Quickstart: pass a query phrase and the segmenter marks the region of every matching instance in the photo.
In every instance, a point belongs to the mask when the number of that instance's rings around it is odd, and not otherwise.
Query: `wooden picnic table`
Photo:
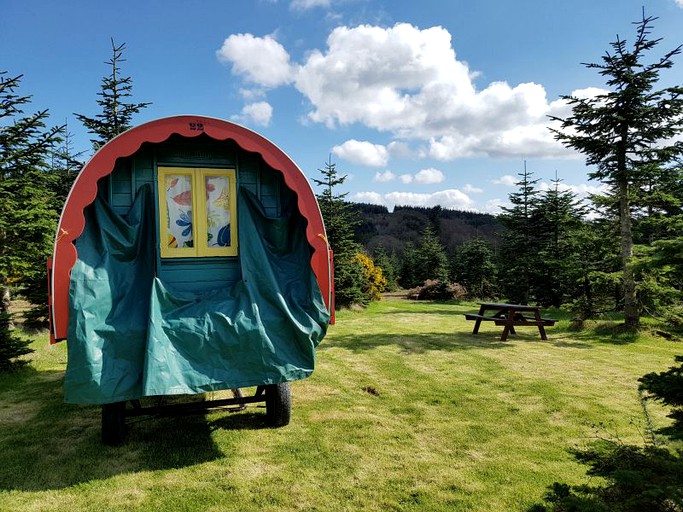
[[[495,325],[504,326],[500,341],[506,341],[509,334],[516,334],[515,327],[534,326],[538,328],[542,340],[547,340],[546,332],[544,327],[554,325],[556,320],[548,318],[541,318],[540,306],[500,303],[480,303],[480,308],[478,314],[465,314],[466,319],[475,321],[473,334],[477,334],[482,321],[493,321]],[[486,313],[493,311],[493,314]]]

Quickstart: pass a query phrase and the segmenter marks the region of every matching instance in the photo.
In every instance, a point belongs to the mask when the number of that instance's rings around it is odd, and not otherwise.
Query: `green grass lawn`
[[[485,322],[477,336],[461,313],[476,311],[476,306],[387,300],[362,311],[342,311],[318,350],[318,366],[312,378],[292,384],[293,405],[291,425],[280,429],[265,428],[264,409],[252,405],[243,413],[133,420],[125,446],[114,448],[101,445],[99,407],[63,404],[62,385],[66,361],[65,345],[49,346],[45,335],[36,337],[31,368],[0,378],[0,510],[24,511],[83,510],[310,511],[379,510],[522,511],[539,499],[554,480],[575,484],[586,480],[584,467],[575,462],[566,450],[587,444],[596,437],[617,437],[626,442],[642,442],[647,425],[637,390],[637,378],[650,371],[664,371],[683,350],[682,344],[657,338],[611,334],[609,329],[569,332],[567,319],[548,329],[549,341],[543,342],[534,328],[522,328],[507,342],[498,341],[502,328]],[[657,428],[667,424],[664,410],[652,402],[646,406]],[[566,318],[554,311],[545,316]]]

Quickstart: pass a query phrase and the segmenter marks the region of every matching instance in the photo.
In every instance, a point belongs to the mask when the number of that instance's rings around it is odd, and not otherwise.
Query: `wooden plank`
[[[496,326],[505,326],[509,325],[516,326],[552,326],[556,322],[550,322],[542,320],[541,321],[531,320],[514,320],[510,325],[507,319],[494,319]]]
[[[540,320],[545,323],[543,324],[545,325],[552,326],[559,320],[548,318],[541,318]],[[532,321],[537,321],[536,317],[524,315],[523,317],[525,320]]]
[[[496,318],[490,316],[486,316],[477,314],[465,314],[466,319],[469,320],[491,321],[497,320],[496,319]]]

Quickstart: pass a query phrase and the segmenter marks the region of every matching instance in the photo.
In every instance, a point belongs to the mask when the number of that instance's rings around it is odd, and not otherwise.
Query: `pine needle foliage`
[[[112,37],[111,42],[112,58],[104,63],[111,67],[111,73],[101,79],[101,90],[98,94],[97,104],[101,107],[101,112],[92,117],[81,114],[74,114],[89,132],[95,136],[91,141],[95,150],[118,135],[131,128],[133,116],[152,103],[147,102],[135,103],[127,101],[132,95],[132,77],[122,76],[120,65],[127,60],[122,57],[126,48],[125,43],[117,45]]]
[[[636,33],[632,46],[618,37],[611,45],[612,50],[605,53],[601,63],[584,64],[587,68],[597,70],[605,79],[609,91],[592,96],[562,96],[572,108],[572,115],[566,118],[550,117],[560,123],[560,129],[552,129],[556,139],[584,154],[588,165],[596,167],[588,176],[602,182],[610,188],[608,194],[602,198],[615,222],[619,224],[625,321],[625,326],[630,329],[638,328],[641,312],[638,305],[636,279],[631,265],[634,243],[634,217],[640,205],[639,199],[652,194],[652,187],[662,183],[661,176],[683,151],[683,142],[675,138],[683,129],[683,86],[657,88],[661,72],[671,68],[683,46],[679,46],[659,57],[649,57],[661,40],[651,38],[652,23],[658,18],[645,16],[643,11],[642,19],[635,23]]]
[[[15,359],[30,352],[26,343],[12,330],[13,324],[10,308],[12,291],[17,290],[24,291],[34,283],[39,283],[43,291],[42,301],[46,303],[45,278],[45,263],[48,257],[56,223],[56,212],[52,209],[54,196],[48,171],[49,158],[54,146],[61,142],[63,127],[48,128],[46,124],[48,116],[47,109],[26,115],[24,111],[32,97],[18,94],[23,75],[9,77],[6,72],[0,72],[0,209],[3,213],[0,218],[0,369],[6,369],[17,364]]]
[[[348,175],[339,175],[335,163],[329,158],[324,167],[318,170],[322,175],[322,179],[313,179],[314,184],[322,188],[322,192],[316,196],[318,200],[325,225],[328,243],[334,253],[334,274],[335,296],[336,305],[340,307],[346,307],[356,304],[366,304],[370,299],[364,291],[366,284],[363,267],[360,263],[357,256],[361,249],[360,244],[355,240],[354,229],[359,223],[356,213],[351,204],[344,200],[349,193],[338,193],[338,189],[345,181]]]

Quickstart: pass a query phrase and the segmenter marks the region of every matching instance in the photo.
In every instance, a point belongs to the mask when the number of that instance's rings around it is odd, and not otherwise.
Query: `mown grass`
[[[100,445],[98,407],[64,405],[61,388],[66,361],[64,345],[48,346],[46,336],[35,337],[32,367],[18,373],[0,376],[0,510],[25,511],[81,510],[294,511],[394,510],[521,511],[540,499],[546,486],[557,480],[573,484],[585,481],[585,470],[566,451],[600,436],[617,436],[627,442],[642,442],[646,426],[636,381],[644,373],[666,369],[683,347],[680,343],[640,335],[635,337],[607,329],[570,332],[568,315],[555,311],[547,315],[562,319],[557,326],[548,329],[549,341],[543,343],[534,329],[521,329],[507,342],[499,342],[500,327],[484,324],[476,337],[461,313],[476,310],[476,306],[389,300],[360,311],[343,311],[318,350],[318,366],[313,378],[292,384],[293,406],[291,425],[280,429],[266,429],[263,409],[251,407],[244,413],[134,420],[125,446],[113,448]],[[664,410],[649,402],[647,408],[657,427],[667,425]]]

